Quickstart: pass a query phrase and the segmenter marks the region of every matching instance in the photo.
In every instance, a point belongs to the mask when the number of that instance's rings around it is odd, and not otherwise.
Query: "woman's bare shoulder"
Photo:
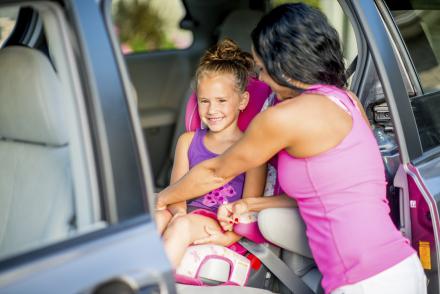
[[[297,128],[302,126],[315,117],[321,111],[321,106],[324,98],[320,95],[312,94],[303,94],[303,95],[283,101],[274,106],[271,107],[262,113],[265,119],[264,121],[271,124],[275,123],[281,126],[292,128]]]

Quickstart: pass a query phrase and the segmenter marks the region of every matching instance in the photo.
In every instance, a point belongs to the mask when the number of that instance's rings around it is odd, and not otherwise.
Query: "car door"
[[[429,293],[439,293],[439,220],[438,205],[440,197],[440,126],[438,116],[440,109],[438,59],[440,7],[437,1],[379,1],[350,1],[349,6],[351,6],[369,48],[382,84],[383,90],[387,101],[400,151],[400,166],[394,179],[394,186],[399,189],[400,218],[398,222],[401,230],[410,240],[412,245],[417,252],[429,281],[428,286]]]
[[[14,9],[19,11],[14,31],[0,50],[0,80],[4,85],[0,94],[0,109],[5,110],[0,115],[12,120],[11,127],[22,126],[19,132],[28,135],[31,139],[14,138],[2,128],[0,139],[0,206],[2,210],[0,221],[0,293],[175,293],[171,267],[165,255],[161,241],[150,213],[153,199],[152,183],[134,99],[129,91],[130,87],[120,54],[108,33],[109,2],[89,1],[12,1],[0,2],[0,11]],[[40,143],[40,132],[52,134],[55,129],[57,137],[51,135],[48,143]],[[32,57],[28,61],[19,56],[24,53]],[[43,123],[33,119],[34,115],[43,117]],[[39,124],[50,126],[40,131]],[[58,137],[68,138],[57,144]],[[41,114],[34,105],[41,106]],[[58,223],[57,230],[50,228]],[[54,124],[51,117],[57,120]]]

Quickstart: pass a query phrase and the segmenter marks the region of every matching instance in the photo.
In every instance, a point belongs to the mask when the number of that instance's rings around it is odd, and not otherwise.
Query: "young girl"
[[[199,129],[195,132],[189,132],[182,134],[177,143],[174,164],[171,177],[171,184],[175,183],[195,165],[200,162],[217,156],[222,153],[241,137],[242,133],[237,125],[238,114],[245,109],[249,100],[249,93],[245,91],[250,73],[254,68],[254,63],[251,55],[241,51],[233,41],[226,39],[210,50],[203,56],[196,72],[196,89],[200,119],[207,129]],[[158,207],[156,218],[159,230],[163,235],[166,251],[174,267],[178,266],[188,246],[196,241],[209,237],[212,243],[224,246],[229,246],[238,241],[241,237],[233,232],[224,232],[221,228],[216,217],[218,207],[223,204],[236,201],[244,197],[255,197],[263,194],[266,170],[264,165],[239,175],[223,186],[204,195],[196,195],[186,202],[175,203],[164,207]]]

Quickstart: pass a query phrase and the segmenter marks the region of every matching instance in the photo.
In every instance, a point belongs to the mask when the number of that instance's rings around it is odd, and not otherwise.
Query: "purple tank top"
[[[188,201],[188,206],[205,209],[210,211],[217,212],[218,207],[222,204],[235,201],[241,199],[242,195],[245,176],[244,174],[240,174],[225,185],[197,198]],[[203,143],[204,138],[207,132],[207,129],[197,129],[191,143],[188,151],[189,165],[190,169],[197,164],[205,160],[217,157],[218,155],[208,150]]]

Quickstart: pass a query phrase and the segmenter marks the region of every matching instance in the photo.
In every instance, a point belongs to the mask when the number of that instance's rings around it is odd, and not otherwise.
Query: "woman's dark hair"
[[[236,43],[230,39],[226,38],[206,52],[202,57],[196,72],[196,89],[201,76],[208,72],[221,73],[231,73],[235,78],[237,89],[241,92],[245,91],[248,83],[248,79],[255,68],[255,64],[251,54],[242,51]]]
[[[251,36],[255,53],[261,58],[268,73],[274,81],[283,86],[294,88],[288,81],[289,78],[308,84],[328,84],[342,87],[346,86],[346,79],[342,51],[337,31],[329,24],[325,15],[318,10],[301,3],[279,5],[263,17],[252,32]]]

